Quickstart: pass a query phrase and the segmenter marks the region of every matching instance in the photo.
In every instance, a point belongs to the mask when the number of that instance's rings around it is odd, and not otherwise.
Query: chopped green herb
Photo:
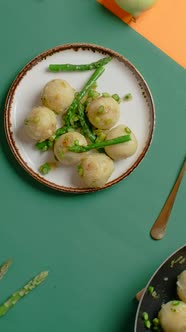
[[[180,301],[176,300],[174,301],[172,301],[172,305],[175,306],[179,305],[180,303]]]
[[[154,291],[152,292],[152,296],[154,299],[158,299],[159,297],[159,296],[156,291]]]
[[[95,117],[95,120],[98,124],[100,122],[100,118],[99,117]]]
[[[29,120],[27,119],[25,119],[24,122],[25,125],[28,125],[29,124]]]
[[[92,89],[97,88],[98,85],[96,81],[91,85],[91,87]]]
[[[153,321],[152,321],[155,326],[158,326],[160,323],[158,318],[154,318]]]
[[[147,321],[148,319],[149,321],[149,317],[147,312],[143,312],[142,316],[143,320]]]
[[[53,146],[53,142],[49,140],[48,141],[48,146],[49,148]]]
[[[82,176],[84,175],[84,170],[82,166],[80,165],[78,165],[77,168],[79,175]]]
[[[112,119],[108,118],[110,119],[106,119],[105,122],[107,125],[111,124],[112,123]]]
[[[96,143],[104,141],[106,137],[106,134],[103,132],[102,132],[97,136],[96,141]]]
[[[75,131],[73,127],[72,129],[71,127],[67,129],[67,132],[74,132]]]
[[[100,95],[100,93],[96,91],[94,93],[94,99],[99,97]]]
[[[60,158],[63,158],[64,156],[64,152],[62,150],[59,154]]]
[[[115,101],[120,102],[121,100],[121,99],[118,94],[113,94],[112,97]]]
[[[95,91],[93,90],[89,90],[88,92],[88,96],[89,98],[93,98],[95,93]]]
[[[106,92],[105,92],[101,94],[103,95],[101,96],[106,97],[110,97],[110,94]]]
[[[101,105],[98,110],[97,112],[100,113],[104,113],[104,109],[105,110],[103,105]]]
[[[79,145],[79,140],[75,140],[74,142],[74,146],[75,144],[76,146]]]
[[[55,135],[49,137],[49,141],[53,142],[55,139]]]
[[[51,169],[51,168],[50,164],[46,162],[47,163],[45,163],[39,167],[39,169],[40,173],[44,175],[48,174]]]
[[[133,94],[129,93],[125,95],[124,98],[125,101],[129,101],[132,100],[132,95]]]
[[[154,291],[154,287],[153,286],[149,286],[148,289],[149,294],[152,294]]]
[[[124,131],[129,134],[131,133],[131,132],[130,128],[126,127],[125,127]]]
[[[145,320],[144,323],[145,327],[148,329],[152,328],[151,327],[151,322],[149,320]]]

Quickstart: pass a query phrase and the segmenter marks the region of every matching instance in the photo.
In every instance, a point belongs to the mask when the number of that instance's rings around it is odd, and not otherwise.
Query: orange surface
[[[154,7],[143,14],[134,22],[129,14],[124,11],[116,4],[114,0],[96,0],[126,23],[130,25],[133,29],[142,35],[159,48],[179,64],[185,68],[186,68],[186,0],[177,0],[174,7],[173,4],[173,0],[159,0]]]

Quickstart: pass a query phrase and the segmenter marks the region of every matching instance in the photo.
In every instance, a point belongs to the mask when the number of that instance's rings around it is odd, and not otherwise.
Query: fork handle
[[[175,183],[172,190],[171,191],[159,215],[151,229],[150,233],[151,233],[152,238],[156,239],[154,240],[159,240],[163,238],[165,234],[166,228],[168,221],[170,215],[172,210],[177,193],[179,188],[186,169],[186,160],[185,160],[179,174]]]

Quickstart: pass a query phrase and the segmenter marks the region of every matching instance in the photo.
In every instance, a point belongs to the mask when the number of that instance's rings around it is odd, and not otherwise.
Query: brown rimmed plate
[[[107,188],[117,183],[127,177],[139,164],[145,156],[148,149],[152,141],[155,124],[155,109],[153,99],[149,87],[140,73],[130,62],[121,55],[114,51],[98,45],[83,43],[76,43],[72,44],[67,44],[53,48],[39,55],[28,63],[17,76],[12,85],[7,96],[5,107],[5,129],[8,142],[11,149],[15,157],[23,168],[34,178],[43,184],[56,190],[73,193],[87,193]],[[51,161],[53,157],[51,152],[41,152],[36,149],[33,141],[29,140],[25,135],[22,128],[25,117],[30,112],[33,107],[41,104],[40,96],[44,85],[49,81],[56,78],[61,78],[67,80],[75,89],[80,90],[89,78],[91,74],[91,71],[81,72],[76,72],[52,73],[48,71],[49,64],[56,63],[70,63],[79,64],[92,62],[106,56],[113,56],[112,61],[106,65],[106,69],[102,76],[98,80],[98,92],[118,93],[122,97],[128,93],[132,93],[132,101],[123,101],[120,105],[120,118],[117,124],[123,123],[130,127],[137,137],[138,143],[138,148],[135,154],[131,157],[127,159],[115,162],[115,170],[107,183],[101,188],[84,188],[74,167],[67,167],[61,166],[54,169],[43,177],[38,170],[40,165],[47,161]]]

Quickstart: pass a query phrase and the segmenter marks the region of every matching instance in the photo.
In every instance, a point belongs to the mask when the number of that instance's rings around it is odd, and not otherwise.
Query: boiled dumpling
[[[56,116],[53,111],[48,108],[43,106],[38,106],[40,107],[34,107],[30,113],[29,113],[24,122],[24,124],[25,130],[28,136],[33,139],[38,141],[42,141],[49,138],[51,136],[55,134],[56,128],[56,122],[57,124]]]
[[[45,86],[41,98],[43,105],[48,107],[58,114],[61,113],[63,114],[71,104],[74,98],[75,91],[70,85],[67,81],[60,79],[55,79],[53,80],[48,82]]]
[[[164,332],[186,332],[186,305],[184,302],[180,301],[171,301],[167,303],[162,305],[161,309],[158,315],[159,321],[160,319],[160,324]]]
[[[103,153],[92,153],[83,158],[78,166],[78,172],[82,179],[86,187],[91,188],[103,187],[108,180],[112,173],[114,169],[114,164],[112,160],[107,156]]]
[[[178,276],[177,281],[177,293],[180,299],[184,302],[186,302],[186,270],[185,270]]]
[[[64,134],[57,139],[54,145],[54,154],[59,161],[64,165],[74,165],[77,163],[79,163],[82,158],[87,154],[85,153],[78,153],[72,152],[68,150],[68,147],[72,146],[75,144],[86,146],[87,144],[85,137],[78,132],[69,132],[65,134]]]
[[[131,136],[131,140],[127,142],[112,145],[105,147],[105,152],[114,160],[118,160],[130,157],[131,156],[136,152],[137,148],[137,141],[135,136],[132,132],[126,125],[122,124],[120,125],[119,125],[109,131],[106,137],[106,140],[109,140],[118,137],[126,135],[130,135]]]
[[[88,104],[87,109],[87,115],[90,122],[94,127],[101,129],[109,129],[115,125],[119,118],[119,106],[117,102],[111,97],[99,97]]]

